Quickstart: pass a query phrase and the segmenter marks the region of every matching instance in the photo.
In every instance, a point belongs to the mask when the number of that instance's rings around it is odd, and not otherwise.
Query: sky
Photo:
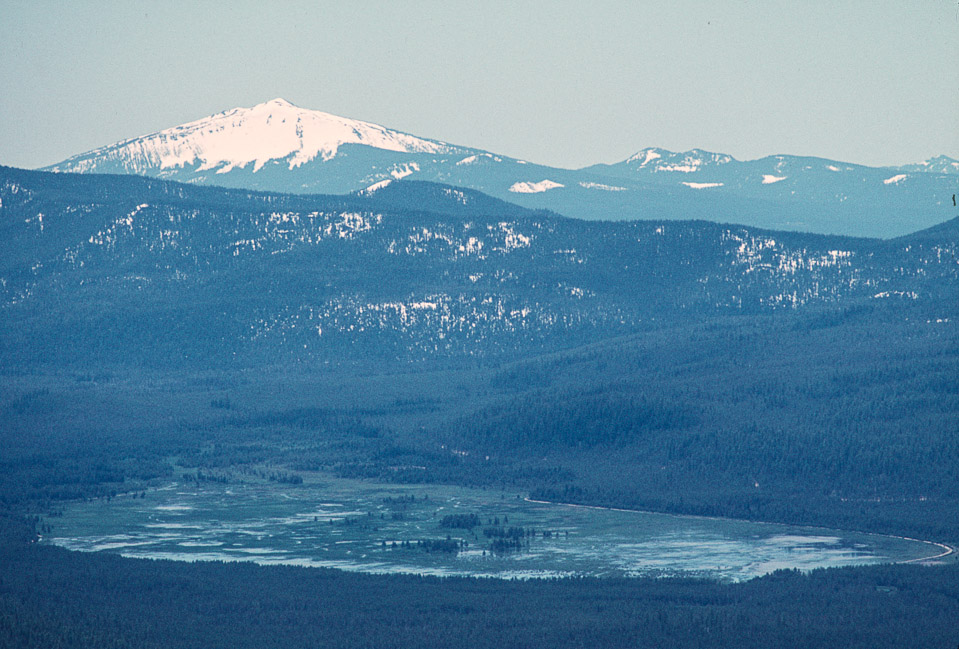
[[[487,1],[201,2],[0,0],[0,164],[31,168],[53,163],[80,152],[231,109],[282,97],[299,106],[368,121],[425,137],[555,166],[572,168],[621,160],[646,146],[680,151],[698,147],[747,160],[774,154],[810,155],[875,166],[911,163],[942,153],[959,159],[959,0],[727,1]]]

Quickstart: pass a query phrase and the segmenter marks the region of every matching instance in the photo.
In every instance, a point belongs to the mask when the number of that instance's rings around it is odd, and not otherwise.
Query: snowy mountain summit
[[[475,148],[458,146],[319,111],[300,108],[281,98],[246,108],[236,108],[184,124],[77,155],[42,170],[47,171],[112,174],[132,174],[192,184],[296,194],[374,194],[398,180],[431,182],[478,191],[533,210],[550,210],[570,217],[607,220],[708,220],[774,229],[860,236],[901,236],[955,217],[952,200],[959,161],[943,156],[905,167],[869,167],[815,157],[780,155],[741,161],[729,155],[697,149],[676,152],[661,148],[645,148],[622,162],[571,169],[546,166]],[[428,210],[428,202],[416,206]]]
[[[720,165],[736,161],[732,156],[695,149],[684,152],[676,152],[654,147],[649,147],[641,150],[626,160],[625,164],[630,167],[657,172],[677,172],[690,173],[695,172],[705,167]]]
[[[941,174],[959,174],[959,160],[943,155],[939,155],[928,159],[922,162],[898,167],[901,171],[920,172],[929,172]]]
[[[48,169],[53,171],[72,172],[116,172],[154,175],[157,171],[190,168],[196,171],[213,171],[220,175],[251,164],[253,172],[259,171],[267,162],[283,160],[291,170],[317,158],[329,160],[336,156],[340,145],[356,144],[396,152],[444,154],[461,150],[441,142],[420,138],[367,122],[345,118],[319,111],[299,108],[281,97],[249,108],[237,108],[141,137],[124,141],[72,157]]]

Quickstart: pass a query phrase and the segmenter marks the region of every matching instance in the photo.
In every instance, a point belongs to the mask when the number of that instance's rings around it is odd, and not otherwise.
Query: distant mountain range
[[[187,185],[132,176],[59,174],[0,168],[0,366],[21,367],[45,363],[133,363],[146,366],[303,361],[363,361],[520,356],[704,318],[785,313],[828,314],[854,310],[934,321],[956,317],[959,306],[959,220],[889,241],[771,231],[697,221],[588,222],[530,210],[466,189],[414,181],[393,182],[377,191],[338,196],[273,194]]]
[[[362,191],[372,192],[397,179],[423,180],[472,189],[533,209],[548,209],[567,216],[593,220],[712,220],[782,230],[876,237],[900,236],[956,217],[951,197],[959,188],[959,162],[943,155],[918,164],[877,168],[817,158],[780,155],[747,161],[696,149],[680,153],[653,148],[644,149],[618,164],[600,164],[577,170],[555,168],[395,131],[378,125],[299,108],[280,98],[249,108],[237,108],[190,123],[80,154],[44,169],[54,172],[133,174],[190,183],[276,192],[341,194]]]

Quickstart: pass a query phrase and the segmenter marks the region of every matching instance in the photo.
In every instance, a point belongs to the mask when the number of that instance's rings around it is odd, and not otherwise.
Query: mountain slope
[[[377,125],[296,107],[280,98],[251,108],[238,108],[194,122],[85,153],[46,168],[50,171],[135,174],[190,183],[293,193],[350,193],[403,177],[469,188],[534,209],[548,209],[573,217],[595,220],[709,220],[784,230],[876,237],[900,236],[956,216],[951,204],[955,171],[945,156],[909,169],[874,168],[815,158],[775,156],[742,163],[727,155],[694,150],[678,154],[661,149],[644,149],[617,165],[597,165],[579,170],[559,169],[406,134]]]

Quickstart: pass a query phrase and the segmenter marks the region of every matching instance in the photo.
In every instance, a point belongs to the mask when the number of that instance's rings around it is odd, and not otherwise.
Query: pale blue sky
[[[942,153],[959,158],[959,4],[958,0],[786,2],[760,1],[566,2],[447,1],[427,2],[57,2],[0,0],[0,164],[33,167],[56,162],[70,155],[225,110],[283,97],[298,105],[374,122],[419,135],[558,166],[573,167],[620,160],[648,145],[680,150],[698,147],[747,159],[778,153],[813,155],[874,165],[914,162]]]

